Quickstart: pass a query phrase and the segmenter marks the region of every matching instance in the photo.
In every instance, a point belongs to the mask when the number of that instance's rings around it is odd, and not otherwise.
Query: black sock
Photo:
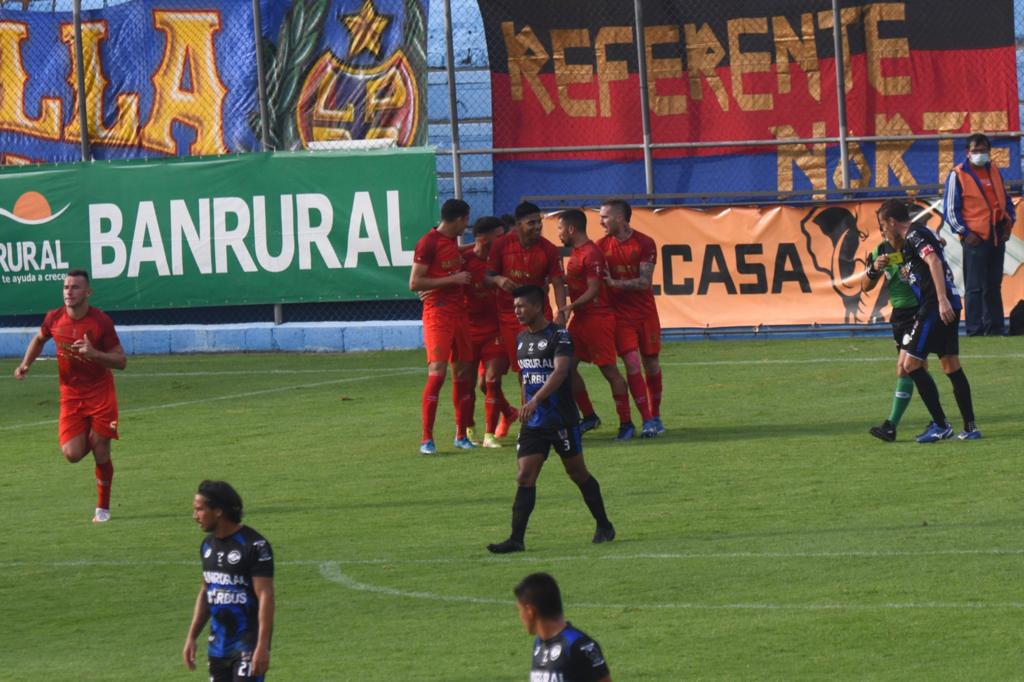
[[[524,543],[525,534],[529,518],[534,508],[536,499],[536,487],[518,486],[513,506],[512,523],[512,532],[510,538],[520,543]]]
[[[910,374],[921,398],[928,410],[934,422],[940,426],[947,424],[945,413],[942,408],[939,400],[938,389],[932,377],[924,367],[920,367],[912,372]]]
[[[586,504],[599,527],[607,527],[611,525],[606,513],[599,483],[596,478],[591,475],[588,480],[579,486]]]
[[[965,430],[970,430],[974,428],[975,417],[974,413],[970,386],[967,378],[961,367],[961,369],[947,375],[952,384],[955,398],[963,419]]]

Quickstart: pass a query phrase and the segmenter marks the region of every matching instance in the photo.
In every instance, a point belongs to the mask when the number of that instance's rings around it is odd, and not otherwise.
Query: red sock
[[[474,384],[472,380],[453,380],[456,403],[455,407],[456,421],[456,438],[459,439],[466,437],[466,429],[472,421],[473,398]]]
[[[445,379],[444,375],[438,374],[428,374],[427,380],[422,394],[421,415],[422,420],[423,440],[425,442],[433,439],[433,429],[437,411],[439,394]]]
[[[613,394],[613,399],[615,403],[617,413],[621,424],[629,423],[631,420],[631,412],[629,402],[629,393],[623,393],[621,394]]]
[[[499,395],[504,401],[499,381],[488,381],[486,384],[485,413],[485,433],[495,434],[499,418],[501,412],[499,406]]]
[[[109,460],[103,464],[96,464],[95,471],[97,490],[97,507],[108,510],[110,509],[110,494],[112,481],[114,474],[113,462]]]
[[[646,379],[648,393],[650,398],[651,412],[653,417],[660,417],[660,406],[662,398],[662,374],[660,370],[655,374],[647,374]]]
[[[641,415],[642,421],[646,421],[650,420],[652,416],[648,400],[647,386],[644,381],[643,376],[640,372],[632,374],[627,374],[627,382],[631,393]]]
[[[595,414],[595,411],[588,394],[585,388],[580,390],[574,391],[574,399],[583,417],[588,417]]]

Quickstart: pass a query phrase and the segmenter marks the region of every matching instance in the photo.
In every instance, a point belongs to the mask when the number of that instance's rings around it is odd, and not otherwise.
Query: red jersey
[[[535,285],[545,288],[549,280],[563,275],[560,253],[556,246],[545,238],[541,237],[528,248],[523,247],[516,232],[512,231],[496,240],[492,245],[487,263],[488,271],[512,279],[518,286]],[[512,294],[498,288],[497,295],[499,313],[509,316],[514,316]]]
[[[452,275],[463,269],[463,258],[456,238],[448,237],[434,227],[417,242],[413,257],[414,263],[428,266],[426,276],[432,278],[440,278]],[[442,312],[461,313],[464,302],[461,285],[450,285],[424,292],[423,302],[424,312]]]
[[[56,346],[60,384],[63,397],[71,399],[85,399],[113,387],[113,375],[110,369],[94,361],[86,359],[71,348],[72,344],[88,335],[90,343],[99,351],[109,352],[121,344],[110,317],[98,309],[91,306],[83,318],[75,320],[68,315],[65,307],[50,311],[45,317],[40,330],[44,338],[53,338]]]
[[[597,279],[600,283],[598,296],[582,307],[574,310],[574,314],[583,314],[587,315],[611,313],[612,311],[606,286],[604,282],[604,276],[607,269],[606,260],[602,252],[593,241],[589,240],[582,245],[573,249],[566,267],[566,283],[569,295],[571,301],[575,301],[586,292],[588,285],[588,280]]]
[[[487,268],[487,262],[476,254],[473,246],[469,245],[462,249],[465,270],[471,274],[471,283],[463,286],[463,290],[470,329],[475,332],[493,331],[496,335],[498,328],[498,318],[495,288],[487,286],[484,280]]]
[[[633,229],[629,238],[622,241],[611,235],[605,236],[597,243],[604,256],[612,280],[633,279],[640,276],[640,264],[645,263],[655,264],[657,259],[657,247],[653,239]],[[611,303],[617,317],[630,321],[641,320],[658,313],[652,291],[648,288],[644,290],[611,289]]]

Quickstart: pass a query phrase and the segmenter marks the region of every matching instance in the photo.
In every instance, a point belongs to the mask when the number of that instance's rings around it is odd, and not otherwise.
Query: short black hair
[[[199,485],[197,493],[205,499],[208,507],[222,510],[225,517],[236,523],[240,523],[243,511],[243,505],[241,497],[230,484],[224,481],[204,480]]]
[[[84,269],[72,269],[67,272],[66,277],[82,277],[86,280],[87,284],[91,281],[88,271]]]
[[[966,148],[969,149],[976,144],[981,144],[991,150],[992,145],[990,140],[984,133],[974,133],[967,138],[966,144]]]
[[[515,598],[522,604],[532,606],[537,610],[538,615],[544,618],[556,618],[563,615],[563,608],[560,590],[556,581],[549,573],[539,572],[526,576],[514,589]]]
[[[540,208],[531,202],[522,202],[514,209],[514,214],[516,222],[529,215],[541,213]]]
[[[523,298],[532,305],[542,306],[545,299],[545,293],[543,289],[536,285],[526,285],[517,288],[512,291],[513,299],[519,298]]]
[[[460,199],[447,199],[441,207],[441,218],[445,221],[453,221],[464,217],[468,217],[470,213],[470,208],[467,202]]]
[[[621,212],[627,222],[631,219],[632,209],[627,201],[620,199],[609,199],[602,202],[602,206],[607,206]]]
[[[474,236],[491,232],[499,229],[503,229],[503,225],[502,220],[494,216],[485,216],[478,219],[473,225],[472,232]]]
[[[511,231],[511,228],[515,226],[516,220],[515,216],[512,214],[504,214],[499,218],[503,224],[503,228],[505,232]]]
[[[880,219],[884,219],[891,218],[900,222],[910,222],[910,214],[907,205],[904,201],[897,199],[889,199],[882,203],[878,211],[878,215]]]
[[[574,228],[578,232],[586,234],[587,221],[586,216],[581,210],[575,209],[570,209],[560,213],[557,217],[568,225]]]

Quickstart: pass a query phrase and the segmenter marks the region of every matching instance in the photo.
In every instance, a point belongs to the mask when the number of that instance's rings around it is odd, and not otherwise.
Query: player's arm
[[[564,325],[566,322],[566,316],[562,311],[566,307],[567,297],[564,279],[563,275],[558,275],[551,278],[551,284],[554,291],[555,303],[557,312],[555,322],[557,324]]]
[[[410,274],[409,289],[416,292],[433,290],[449,286],[458,286],[469,284],[471,278],[470,273],[461,270],[453,274],[442,277],[428,277],[428,265],[421,263],[414,263]]]
[[[861,281],[861,288],[863,292],[869,292],[874,289],[884,274],[889,262],[889,254],[880,254],[877,258],[870,262],[869,266],[863,274]]]
[[[639,277],[628,279],[612,279],[609,273],[606,277],[606,282],[610,287],[618,289],[637,291],[647,290],[652,287],[653,275],[655,264],[650,262],[641,262],[638,267]]]
[[[522,423],[527,423],[540,403],[559,388],[569,375],[572,359],[572,355],[555,355],[554,360],[554,369],[541,387],[528,402],[524,404],[520,411]]]
[[[207,584],[203,580],[197,597],[183,652],[183,657],[186,667],[190,670],[195,670],[196,646],[196,640],[199,634],[205,626],[210,616],[209,606],[206,597]]]
[[[929,268],[935,290],[939,308],[939,313],[942,320],[947,324],[951,324],[954,320],[956,315],[950,303],[946,294],[946,285],[945,276],[941,261],[935,252],[931,251],[923,257],[925,262]]]
[[[581,308],[592,301],[599,295],[601,283],[601,280],[597,278],[587,278],[587,289],[574,301],[560,308],[559,312],[567,316],[571,312]]]
[[[270,663],[270,646],[275,610],[275,597],[272,577],[253,576],[253,589],[259,601],[259,626],[256,646],[252,658],[253,676],[261,676],[268,670]]]
[[[27,374],[32,364],[38,357],[41,353],[48,338],[41,330],[32,339],[28,345],[22,360],[18,367],[14,371],[14,377],[19,380],[23,380]]]
[[[127,364],[127,358],[122,346],[118,344],[108,351],[102,351],[93,346],[87,334],[81,340],[75,341],[72,345],[72,349],[80,354],[87,359],[110,369],[124,370]]]

